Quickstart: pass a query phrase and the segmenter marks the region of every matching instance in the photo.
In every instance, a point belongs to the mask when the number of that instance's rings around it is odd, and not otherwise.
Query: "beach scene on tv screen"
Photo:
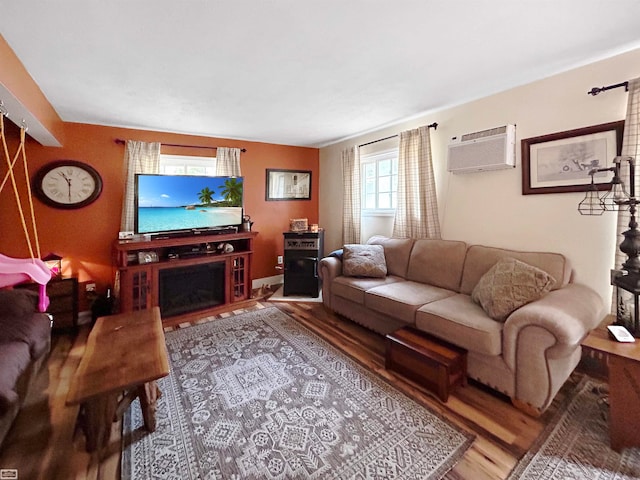
[[[217,227],[240,224],[242,220],[242,199],[243,187],[242,178],[234,177],[206,177],[184,176],[140,175],[138,179],[137,200],[138,204],[137,215],[137,232],[141,233]]]

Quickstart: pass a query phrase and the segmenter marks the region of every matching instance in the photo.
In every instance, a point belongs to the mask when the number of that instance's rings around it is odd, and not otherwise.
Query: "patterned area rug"
[[[157,430],[151,434],[144,431],[139,405],[136,400],[123,420],[124,449],[122,463],[122,479],[417,479],[439,479],[456,463],[473,441],[472,437],[402,394],[343,354],[275,307],[267,308],[170,332],[166,336],[172,374],[159,382],[162,393],[157,410]]]
[[[601,480],[610,479],[623,480],[640,479],[640,448],[626,449],[620,454],[609,448],[608,422],[599,401],[603,384],[585,377],[577,386],[575,394],[570,396],[568,404],[558,410],[556,418],[552,420],[538,442],[519,463],[510,475],[510,480],[520,479],[527,480],[568,479],[585,480],[596,479]]]

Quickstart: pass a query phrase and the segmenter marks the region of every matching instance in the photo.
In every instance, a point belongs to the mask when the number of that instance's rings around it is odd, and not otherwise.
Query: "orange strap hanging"
[[[12,160],[8,148],[5,134],[4,121],[4,114],[0,111],[0,136],[8,169],[0,186],[1,193],[8,179],[11,179],[14,194],[27,244],[31,258],[40,258],[41,254],[36,224],[30,185],[25,146],[26,132],[26,127],[22,126],[20,132],[20,144]],[[23,166],[27,187],[29,206],[36,249],[35,256],[21,201],[14,172],[14,167],[21,153],[22,154]]]

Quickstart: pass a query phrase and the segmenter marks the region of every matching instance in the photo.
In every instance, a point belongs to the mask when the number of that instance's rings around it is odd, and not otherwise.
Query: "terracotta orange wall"
[[[319,150],[312,148],[295,147],[263,143],[220,139],[71,123],[63,123],[65,140],[62,148],[44,147],[28,138],[26,147],[30,176],[40,167],[51,161],[69,159],[86,162],[98,170],[104,182],[102,195],[92,204],[79,210],[59,210],[46,206],[34,198],[34,207],[37,220],[42,255],[52,251],[64,257],[63,274],[78,274],[80,282],[95,281],[101,293],[113,282],[114,272],[111,259],[111,247],[119,231],[124,182],[123,158],[124,146],[115,143],[115,138],[183,144],[239,147],[248,149],[241,156],[241,166],[245,184],[245,212],[254,221],[253,230],[259,232],[255,242],[252,277],[256,279],[276,275],[276,256],[283,253],[282,233],[288,229],[290,218],[308,218],[309,223],[318,223],[318,208]],[[265,176],[267,168],[300,169],[312,171],[312,200],[265,202]],[[29,253],[21,226],[12,188],[9,183],[0,194],[0,253],[14,257],[28,257]],[[12,123],[5,121],[10,152],[15,152],[20,132]],[[165,148],[162,153],[202,154],[202,150],[194,150],[179,148]],[[19,175],[18,180],[24,205],[28,205],[24,175]],[[3,176],[7,169],[3,160],[0,170]]]

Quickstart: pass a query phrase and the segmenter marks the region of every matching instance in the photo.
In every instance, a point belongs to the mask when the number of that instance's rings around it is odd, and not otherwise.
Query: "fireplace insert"
[[[161,269],[159,273],[159,305],[162,317],[165,318],[195,311],[201,310],[225,303],[225,265],[223,261],[203,264],[175,268]]]

